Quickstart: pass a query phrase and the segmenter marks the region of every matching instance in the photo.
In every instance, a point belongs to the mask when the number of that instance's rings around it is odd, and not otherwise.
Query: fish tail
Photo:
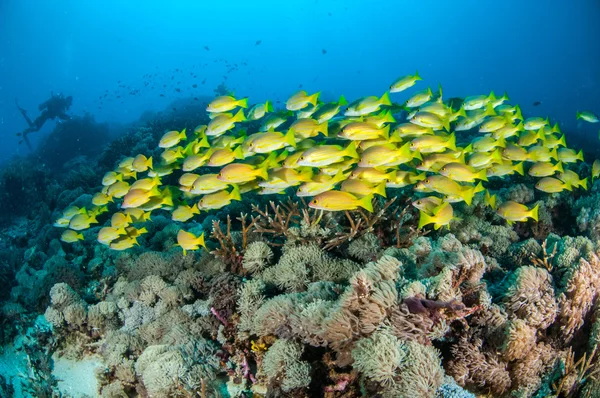
[[[355,158],[359,158],[359,156],[356,150],[356,141],[352,141],[346,148],[344,151],[344,155],[350,157]]]
[[[479,172],[478,173],[477,178],[480,180],[484,181],[488,181],[487,174],[487,170],[485,169],[483,169]]]
[[[346,99],[343,95],[341,95],[337,103],[339,107],[340,106],[344,106],[348,104],[348,103]]]
[[[145,163],[145,164],[149,169],[153,169],[153,158],[154,157],[150,156]]]
[[[565,172],[564,171],[563,167],[561,162],[558,162],[555,167],[555,170],[561,173]]]
[[[268,99],[265,103],[265,113],[272,112],[273,112],[273,106],[271,101],[269,100]]]
[[[422,79],[419,74],[418,71],[416,71],[414,76],[413,77],[415,81],[422,80]]]
[[[515,165],[514,166],[513,170],[519,174],[523,176],[524,174],[524,162],[521,162]]]
[[[382,182],[382,183],[375,187],[374,194],[377,194],[385,198],[386,198],[386,182]]]
[[[578,110],[576,113],[576,119],[579,120],[582,116],[582,115]]]
[[[84,237],[82,233],[76,233],[76,239],[80,240],[84,240]]]
[[[583,150],[580,150],[577,155],[576,158],[577,159],[581,161],[585,160],[584,159],[583,154]]]
[[[584,187],[582,188],[586,190],[588,189],[588,177],[585,177],[584,179],[580,181],[580,187]]]
[[[208,138],[204,133],[202,138],[197,145],[198,148],[209,148],[210,146],[210,142],[209,144]]]
[[[326,137],[328,137],[329,133],[328,126],[328,120],[326,120],[320,124],[319,125],[318,127],[320,132]]]
[[[531,209],[528,216],[538,222],[539,204],[540,203],[536,204],[534,208]]]
[[[456,151],[456,138],[455,133],[452,133],[446,142],[446,147],[451,150]]]
[[[391,105],[391,101],[389,96],[389,92],[387,90],[382,96],[379,101],[380,105],[385,105],[389,106]]]
[[[546,137],[544,133],[544,129],[542,128],[541,127],[538,131],[537,135],[537,139],[541,140],[544,144],[546,140]]]
[[[232,190],[230,193],[230,199],[232,200],[241,201],[241,196],[239,188],[240,187],[236,184],[232,184]]]
[[[289,146],[296,147],[296,141],[293,129],[289,129],[287,133],[285,134],[284,139],[285,141]]]
[[[245,117],[242,109],[240,109],[233,118],[233,121],[236,122],[242,122],[247,120],[246,117]]]
[[[469,188],[465,189],[461,192],[461,196],[467,205],[470,206],[472,202],[475,191],[478,188],[476,187],[472,187],[474,188]]]
[[[558,143],[558,144],[564,146],[562,147],[566,147],[566,138],[564,133],[559,140]]]
[[[186,129],[185,127],[179,134],[179,138],[182,140],[187,140]]]
[[[318,99],[321,93],[322,92],[318,92],[308,97],[308,101],[314,106],[318,105],[317,104]]]
[[[497,100],[497,99],[493,91],[491,91],[487,99],[488,99],[488,102],[491,102]]]
[[[506,141],[504,137],[500,137],[496,142],[496,145],[499,147],[505,148],[506,146]]]
[[[235,159],[244,159],[244,155],[242,150],[242,146],[239,146],[233,151],[233,155]]]
[[[236,104],[242,108],[247,108],[248,106],[248,98],[244,98],[237,101],[236,100]]]
[[[487,116],[496,116],[497,114],[491,102],[488,102],[486,105],[486,109],[484,115]]]
[[[523,118],[521,109],[519,105],[516,105],[515,108],[516,109],[515,113],[514,118],[519,120],[521,121],[525,120]],[[522,129],[522,125],[520,122],[521,127]]]
[[[361,207],[370,212],[373,212],[373,206],[372,204],[373,194],[370,194],[365,196],[358,201],[358,206]]]
[[[419,217],[419,221],[418,228],[420,229],[429,224],[435,222],[435,221],[432,216],[428,214],[421,210],[420,209]]]
[[[450,132],[450,122],[448,117],[444,117],[442,121],[443,122],[443,126],[446,131]]]
[[[387,140],[389,140],[389,136],[390,126],[388,123],[388,125],[384,127],[381,131],[382,137],[386,139]]]

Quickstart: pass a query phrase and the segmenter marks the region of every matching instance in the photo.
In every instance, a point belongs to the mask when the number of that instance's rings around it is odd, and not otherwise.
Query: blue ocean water
[[[284,100],[301,87],[309,91],[322,91],[326,100],[343,94],[348,98],[382,94],[396,77],[418,71],[430,87],[442,84],[446,98],[506,91],[514,103],[520,103],[525,115],[548,116],[563,127],[571,144],[579,144],[589,150],[599,146],[597,127],[575,121],[576,110],[600,110],[599,86],[600,70],[600,4],[593,0],[572,2],[554,1],[453,2],[437,1],[344,1],[340,0],[244,1],[213,2],[203,1],[75,1],[4,0],[0,2],[0,136],[2,140],[0,159],[29,152],[14,134],[27,126],[14,104],[15,98],[35,118],[38,104],[47,99],[52,91],[74,96],[72,115],[92,114],[97,121],[115,124],[136,121],[144,111],[168,109],[170,102],[202,95],[213,96],[213,89],[222,83],[239,95],[251,97],[251,101]],[[34,146],[55,126],[51,121],[30,138]],[[391,98],[402,103],[410,94],[402,93]]]

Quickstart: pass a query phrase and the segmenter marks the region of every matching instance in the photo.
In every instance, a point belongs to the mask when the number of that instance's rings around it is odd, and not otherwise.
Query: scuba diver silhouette
[[[59,120],[68,120],[72,118],[66,113],[72,104],[73,96],[64,97],[62,93],[57,94],[51,93],[51,98],[40,104],[37,108],[42,112],[36,119],[32,121],[27,114],[26,110],[20,107],[16,99],[15,100],[17,107],[27,122],[29,127],[22,132],[16,135],[24,137],[19,143],[25,142],[30,150],[33,150],[27,136],[28,134],[39,131],[48,119],[52,119],[59,118]]]

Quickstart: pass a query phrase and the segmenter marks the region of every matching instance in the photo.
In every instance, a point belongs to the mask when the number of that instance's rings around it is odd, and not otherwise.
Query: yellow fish
[[[121,236],[126,234],[124,227],[114,228],[116,227],[104,227],[99,230],[97,239],[101,244],[108,245],[115,240]]]
[[[309,150],[304,151],[302,155],[298,160],[297,164],[301,166],[319,167],[333,164],[342,161],[345,157],[349,157],[358,159],[359,155],[356,151],[356,142],[352,141],[345,149],[338,145],[324,145],[308,149]]]
[[[82,234],[77,232],[69,229],[64,231],[61,235],[60,240],[67,243],[72,243],[76,242],[80,240],[84,240],[84,238]]]
[[[266,132],[264,131],[274,130],[287,121],[287,119],[281,115],[279,114],[272,114],[267,116],[261,125],[259,129],[261,131]]]
[[[137,229],[134,227],[129,227],[125,228],[126,232],[129,237],[137,237],[148,232],[148,230],[144,227]]]
[[[417,174],[413,172],[409,171],[403,171],[399,170],[394,173],[394,177],[386,182],[386,187],[391,188],[400,188],[415,184],[416,183],[425,179],[426,175],[425,173]]]
[[[125,250],[131,248],[136,245],[140,246],[138,242],[136,237],[123,236],[111,242],[109,246],[110,248],[111,249],[119,251]]]
[[[499,147],[502,148],[506,146],[506,141],[502,138],[496,139],[490,136],[486,136],[482,137],[475,138],[472,142],[472,150],[475,152],[489,152]]]
[[[111,226],[115,228],[123,228],[127,226],[132,223],[132,219],[130,215],[123,212],[115,212],[111,218]]]
[[[410,143],[406,143],[400,148],[396,148],[396,146],[392,144],[374,146],[367,149],[361,154],[359,163],[357,164],[361,167],[381,167],[379,166],[391,167],[408,163],[414,159],[422,159],[419,152],[410,150]]]
[[[133,170],[141,173],[153,168],[152,159],[152,157],[148,157],[148,158],[142,154],[138,154],[134,159],[132,165]]]
[[[450,178],[440,175],[433,175],[419,182],[415,185],[415,189],[419,189],[423,188],[430,189],[441,194],[446,195],[460,197],[470,206],[475,192],[475,187],[464,187]]]
[[[598,117],[593,113],[589,111],[583,111],[581,112],[577,111],[576,120],[582,119],[590,123],[597,123],[600,121]]]
[[[243,159],[244,157],[241,146],[238,146],[234,151],[230,148],[225,148],[219,149],[213,152],[210,158],[208,163],[206,165],[210,167],[220,167],[231,163],[237,159]]]
[[[555,134],[545,135],[544,145],[549,148],[552,149],[559,146],[566,147],[566,139],[564,134],[558,138]]]
[[[210,148],[201,154],[197,154],[189,156],[185,158],[182,167],[182,171],[192,171],[198,168],[202,167],[207,164],[211,157],[214,152],[214,149]]]
[[[97,192],[92,198],[92,202],[94,205],[99,206],[105,205],[110,202],[114,202],[113,198],[110,196],[101,192]]]
[[[200,177],[200,175],[193,173],[185,173],[180,176],[180,177],[178,181],[181,186],[186,187],[191,187],[196,180]]]
[[[134,223],[143,222],[150,220],[151,213],[143,211],[144,210],[133,208],[127,208],[129,209],[124,209],[123,212],[127,215],[129,215]]]
[[[325,104],[323,104],[312,116],[317,123],[318,124],[322,124],[322,123],[330,120],[339,113],[341,107],[347,105],[347,101],[343,95],[341,95],[339,101]]]
[[[564,191],[562,190],[567,190],[571,191],[572,187],[568,184],[561,181],[553,177],[544,177],[535,184],[535,188],[541,191],[548,193],[556,193]]]
[[[366,181],[357,179],[348,179],[341,184],[340,191],[347,192],[352,194],[358,198],[361,198],[368,195],[373,195],[377,194],[385,198],[386,196],[386,184],[387,183],[383,182],[378,185],[376,185]]]
[[[171,213],[171,219],[174,221],[185,222],[192,218],[195,214],[199,214],[200,212],[199,208],[195,205],[190,206],[184,205],[180,205]]]
[[[415,108],[420,106],[424,104],[430,100],[431,99],[433,95],[430,87],[425,90],[415,94],[409,99],[406,101],[405,106],[411,108]]]
[[[170,131],[164,134],[161,138],[158,146],[162,148],[170,148],[176,145],[183,140],[187,140],[185,127],[181,132],[175,131]]]
[[[515,222],[525,222],[529,218],[531,218],[537,222],[538,220],[538,212],[539,204],[532,208],[533,209],[528,209],[525,205],[512,201],[505,201],[498,207],[497,212],[498,215],[506,220],[510,225]]]
[[[484,203],[488,206],[495,210],[496,210],[497,206],[496,205],[497,198],[495,194],[491,196],[488,190],[485,190]]]
[[[127,182],[123,181],[117,181],[108,187],[107,194],[108,196],[117,198],[121,198],[125,196],[129,190],[130,186]]]
[[[492,101],[496,101],[496,97],[492,91],[488,96],[483,95],[473,96],[466,97],[463,103],[463,108],[466,110],[476,110],[482,108]]]
[[[434,209],[440,206],[444,202],[441,198],[434,196],[428,196],[416,200],[411,203],[416,208],[432,216]]]
[[[592,178],[592,181],[597,178],[600,177],[600,160],[598,159],[597,159],[593,162],[592,166],[592,170],[591,174]]]
[[[337,191],[331,190],[318,195],[309,203],[309,207],[316,209],[323,210],[333,211],[354,210],[361,207],[370,212],[373,212],[372,202],[373,196],[369,195],[359,199],[355,196],[347,192]]]
[[[474,153],[470,155],[467,164],[472,167],[476,169],[485,168],[489,167],[494,164],[502,163],[502,153],[500,149],[497,149],[491,152],[484,152]]]
[[[89,216],[86,214],[76,214],[70,219],[69,224],[69,228],[73,230],[78,231],[86,229],[90,227],[92,223],[97,223],[95,216]]]
[[[380,128],[384,127],[388,123],[395,123],[396,121],[392,114],[390,110],[385,110],[375,115],[367,115],[363,118],[364,122],[373,124]]]
[[[309,118],[311,118],[314,113],[318,110],[319,106],[319,104],[315,105],[310,104],[304,108],[295,112],[298,119]]]
[[[131,191],[137,189],[148,191],[155,187],[160,186],[161,182],[160,177],[156,176],[155,177],[149,178],[140,179],[136,181],[130,186],[129,191]]]
[[[153,186],[150,190],[138,189],[131,189],[124,197],[123,202],[121,205],[121,209],[135,208],[139,207],[146,203],[150,201],[152,197],[160,196],[160,192],[157,186]]]
[[[456,151],[456,138],[454,133],[453,133],[447,137],[437,136],[424,136],[418,137],[412,140],[410,144],[410,150],[414,151],[418,151],[421,153],[427,153],[442,152],[447,149],[451,150]]]
[[[526,149],[508,142],[505,148],[501,152],[502,158],[513,161],[529,161],[531,160]]]
[[[539,129],[549,125],[550,124],[548,118],[544,119],[540,117],[533,117],[526,119],[524,122],[524,126],[523,126],[525,130],[539,130]]]
[[[311,168],[302,168],[298,170],[287,168],[278,168],[270,170],[268,180],[257,183],[260,187],[285,189],[292,186],[299,185],[300,183],[312,181],[313,172]]]
[[[423,127],[430,128],[434,130],[438,130],[445,129],[446,131],[450,131],[449,123],[450,124],[448,117],[441,117],[434,113],[419,111],[409,120],[411,123],[416,124]]]
[[[248,99],[246,98],[238,100],[231,96],[220,96],[211,101],[207,108],[207,112],[216,113],[228,112],[236,108],[236,107],[247,108],[248,104]]]
[[[394,81],[390,87],[390,93],[395,93],[403,91],[415,85],[417,81],[422,80],[417,71],[414,75],[409,75],[401,77]]]
[[[179,159],[184,158],[183,148],[179,146],[178,146],[174,148],[169,148],[162,152],[161,155],[162,160],[165,165],[169,165],[175,162]]]
[[[261,154],[270,153],[279,149],[281,149],[287,146],[296,147],[295,131],[290,128],[285,135],[283,133],[274,131],[252,134],[246,139],[242,146],[247,153],[257,153]],[[311,120],[309,119],[301,119],[304,120]]]
[[[344,114],[346,116],[364,116],[374,112],[378,111],[381,106],[390,106],[391,102],[389,96],[389,92],[385,92],[380,99],[378,97],[372,96],[359,99],[350,104]]]
[[[538,140],[545,141],[546,137],[543,133],[543,129],[541,129],[536,132],[533,130],[526,130],[520,134],[517,142],[519,146],[524,147],[530,146],[536,144]]]
[[[206,132],[206,136],[219,136],[223,134],[234,127],[236,123],[246,121],[246,117],[245,117],[242,109],[241,109],[233,116],[224,114],[218,115],[209,123]]]
[[[535,162],[531,167],[528,172],[529,175],[536,177],[544,177],[551,176],[557,172],[563,172],[562,163],[559,162],[555,165],[551,163],[547,162]]]
[[[301,90],[295,94],[290,97],[286,102],[286,109],[290,111],[296,111],[300,110],[304,108],[309,104],[316,106],[318,99],[320,95],[320,92],[311,95],[307,95],[307,91]]]
[[[582,179],[579,178],[578,174],[570,170],[565,170],[558,174],[557,178],[566,184],[578,188],[582,188],[587,190],[587,177]]]
[[[396,170],[388,171],[385,167],[383,168],[356,167],[351,173],[349,178],[354,179],[366,180],[372,183],[378,183],[390,181],[395,179],[396,174]]]
[[[225,189],[230,185],[226,182],[222,181],[217,178],[217,174],[203,174],[196,179],[193,184],[190,191],[191,194],[208,194],[220,191]]]
[[[480,180],[487,181],[487,171],[484,169],[478,171],[471,167],[462,163],[456,162],[446,164],[439,170],[440,174],[449,178],[455,181],[466,182],[474,182]]]
[[[273,112],[273,107],[271,101],[267,101],[264,103],[262,103],[254,105],[248,112],[247,116],[248,120],[257,120],[262,118],[266,113]]]
[[[315,196],[324,192],[328,191],[333,190],[336,185],[346,179],[347,175],[344,174],[343,171],[339,171],[335,176],[322,175],[316,176],[313,181],[303,183],[298,189],[296,193],[297,197],[306,197]]]
[[[112,185],[118,181],[122,181],[123,180],[123,176],[113,171],[106,172],[102,180],[102,185],[104,186],[108,186]]]
[[[453,219],[453,209],[450,203],[446,202],[431,210],[431,214],[427,214],[425,211],[420,211],[419,221],[418,228],[422,228],[427,225],[434,224],[434,229],[437,230],[444,226],[448,226]]]
[[[259,167],[248,164],[238,163],[233,163],[226,166],[218,173],[217,178],[222,181],[231,184],[238,184],[252,181],[257,178],[261,178],[264,180],[268,179],[268,164]]]
[[[204,236],[204,232],[200,236],[196,236],[189,232],[183,231],[185,230],[180,230],[177,235],[177,243],[183,250],[184,256],[186,255],[187,251],[191,251],[198,250],[200,246],[206,248]]]
[[[525,160],[534,161],[548,162],[553,159],[558,160],[558,156],[556,148],[551,150],[543,145],[536,145],[528,149],[528,159]]]
[[[239,188],[237,185],[233,185],[232,191],[228,192],[224,190],[209,194],[202,197],[197,204],[197,209],[202,210],[219,209],[230,204],[232,200],[240,201],[241,199]]]
[[[199,153],[200,149],[204,148],[208,148],[211,147],[211,145],[208,140],[208,137],[205,135],[203,135],[202,138],[198,138],[188,143],[183,150],[184,154],[188,156]],[[217,146],[216,144],[212,146]]]
[[[583,151],[581,150],[578,152],[572,149],[563,147],[557,150],[558,158],[561,162],[566,163],[574,163],[578,161],[582,161],[584,160],[583,155]]]
[[[360,141],[374,139],[382,137],[387,139],[389,136],[389,125],[383,128],[379,128],[374,124],[366,122],[354,122],[345,126],[342,130],[337,136],[343,138],[350,140],[356,141]]]
[[[411,123],[404,123],[404,124],[397,125],[392,134],[392,137],[396,136],[399,138],[405,139],[411,137],[416,137],[424,135],[434,135],[433,129],[421,126]]]

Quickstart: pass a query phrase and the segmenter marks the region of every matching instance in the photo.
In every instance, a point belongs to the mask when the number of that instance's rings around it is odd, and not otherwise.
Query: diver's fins
[[[33,123],[27,114],[27,111],[19,106],[17,99],[15,97],[15,102],[17,107],[25,119],[31,129],[32,127],[33,129],[34,125]]]
[[[32,146],[26,134],[23,134],[23,139],[19,141],[19,145],[20,144],[24,142],[25,142],[27,146],[30,151],[33,151]]]

